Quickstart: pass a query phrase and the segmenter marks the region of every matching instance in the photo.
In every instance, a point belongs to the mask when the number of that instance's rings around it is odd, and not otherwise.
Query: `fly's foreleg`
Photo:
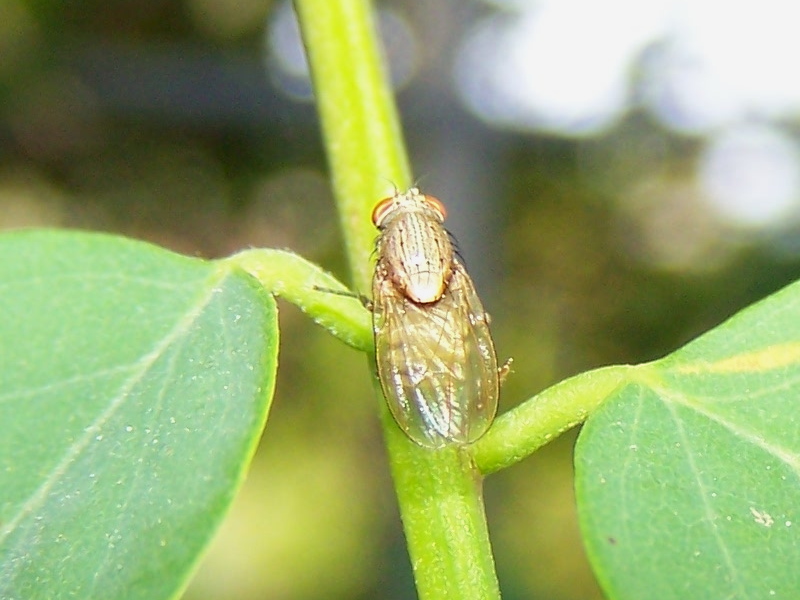
[[[363,306],[370,312],[373,312],[373,301],[364,295],[347,290],[335,290],[314,285],[313,288],[316,291],[342,296],[354,298],[360,301]]]

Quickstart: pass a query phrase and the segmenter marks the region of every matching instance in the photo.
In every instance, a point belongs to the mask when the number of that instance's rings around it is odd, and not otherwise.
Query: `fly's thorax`
[[[401,292],[413,301],[424,304],[438,301],[442,296],[452,275],[454,252],[452,244],[440,218],[429,209],[415,205],[405,207],[401,205],[393,213],[386,216],[381,223],[381,232],[377,247],[379,259],[387,275]]]

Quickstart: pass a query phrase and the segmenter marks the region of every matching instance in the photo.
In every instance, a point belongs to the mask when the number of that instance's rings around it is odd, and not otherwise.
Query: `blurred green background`
[[[450,227],[492,318],[499,357],[513,356],[515,371],[502,390],[501,411],[576,372],[614,363],[647,361],[662,356],[743,307],[796,279],[800,271],[800,150],[797,137],[800,93],[793,62],[800,53],[793,2],[774,0],[751,4],[562,0],[400,0],[380,3],[378,15],[419,186],[448,205]],[[248,0],[1,0],[0,13],[0,227],[42,226],[103,230],[148,240],[189,255],[218,258],[250,245],[292,249],[348,280],[317,121],[290,4]],[[193,600],[221,598],[260,599],[411,598],[413,585],[364,356],[343,346],[288,305],[283,305],[280,369],[274,408],[250,477],[186,595]],[[601,598],[579,542],[572,488],[572,431],[532,458],[486,481],[487,510],[504,597],[561,600]]]

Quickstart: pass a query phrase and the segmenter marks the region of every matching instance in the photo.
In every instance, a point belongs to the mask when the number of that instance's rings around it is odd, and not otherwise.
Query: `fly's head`
[[[420,193],[417,188],[412,188],[404,193],[398,192],[393,196],[384,199],[377,203],[372,212],[372,222],[379,230],[383,231],[390,226],[395,219],[413,214],[424,220],[431,220],[441,224],[445,220],[447,212],[445,207],[439,199],[433,196]]]

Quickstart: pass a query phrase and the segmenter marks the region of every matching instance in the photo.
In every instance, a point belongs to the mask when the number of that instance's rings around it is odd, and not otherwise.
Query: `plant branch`
[[[482,474],[488,474],[509,466],[528,456],[562,433],[584,421],[592,411],[616,389],[625,383],[639,367],[621,365],[601,368],[581,374],[560,382],[498,417],[486,435],[473,445],[474,459]]]
[[[370,221],[371,209],[378,200],[410,185],[411,175],[404,147],[401,128],[389,83],[383,67],[369,0],[294,0],[314,82],[314,88],[333,185],[350,264],[356,289],[369,289],[371,273],[370,259],[376,232]]]
[[[279,250],[258,248],[243,251],[219,262],[234,265],[244,270],[257,279],[265,290],[297,306],[317,323],[348,345],[359,350],[371,351],[373,346],[370,317],[359,298],[333,276],[307,260],[291,252]]]
[[[337,203],[356,289],[369,289],[371,255],[376,232],[368,218],[377,200],[410,185],[411,177],[389,81],[382,66],[370,5],[366,0],[294,0],[308,54]],[[482,502],[480,475],[465,449],[451,448],[435,452],[415,446],[392,421],[375,379],[388,451],[419,596],[423,599],[445,598],[476,599],[500,598]]]

